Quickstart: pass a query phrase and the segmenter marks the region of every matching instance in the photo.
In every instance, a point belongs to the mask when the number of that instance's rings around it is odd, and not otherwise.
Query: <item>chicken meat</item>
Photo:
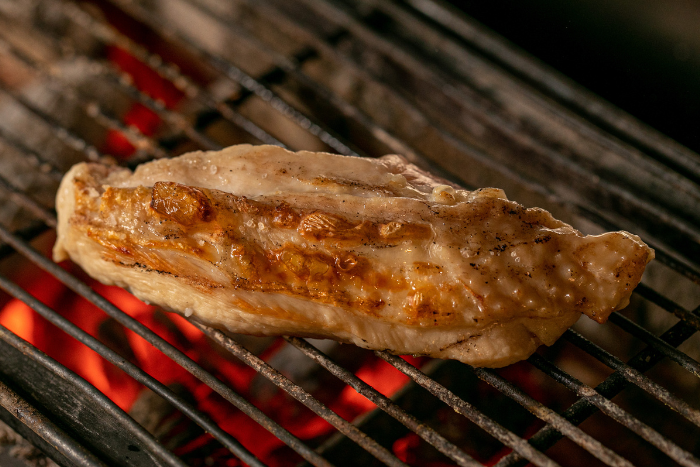
[[[197,152],[143,164],[135,170],[84,162],[73,167],[63,179],[57,198],[59,225],[54,260],[72,259],[97,280],[127,288],[139,298],[229,332],[259,335],[288,335],[327,338],[394,353],[456,359],[475,366],[500,367],[528,357],[541,344],[550,345],[583,314],[603,323],[612,312],[626,306],[654,252],[636,236],[622,231],[587,237],[542,209],[525,207],[508,200],[501,189],[464,190],[427,174],[398,156],[370,159],[311,152],[291,152],[278,147],[241,145],[214,152]]]

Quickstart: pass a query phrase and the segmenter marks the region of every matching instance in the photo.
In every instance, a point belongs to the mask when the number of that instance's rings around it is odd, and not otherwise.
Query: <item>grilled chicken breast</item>
[[[227,331],[260,335],[290,335],[328,338],[389,352],[457,359],[476,366],[500,367],[527,357],[542,343],[550,345],[583,313],[600,322],[627,304],[654,252],[636,236],[622,231],[587,237],[540,209],[527,209],[507,199],[501,189],[462,190],[434,178],[394,155],[374,160],[308,152],[293,153],[277,147],[240,145],[217,152],[198,152],[140,165],[134,172],[118,167],[84,163],[74,166],[62,181],[57,200],[59,223],[54,259],[59,262],[69,257],[99,281],[126,287],[139,298]]]

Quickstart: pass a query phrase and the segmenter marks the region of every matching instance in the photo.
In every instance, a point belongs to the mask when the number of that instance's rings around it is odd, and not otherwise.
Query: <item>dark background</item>
[[[603,98],[700,154],[700,1],[695,0],[473,0],[449,0],[453,5],[539,59]]]

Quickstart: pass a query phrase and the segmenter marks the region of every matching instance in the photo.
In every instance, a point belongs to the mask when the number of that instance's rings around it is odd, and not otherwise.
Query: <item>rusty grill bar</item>
[[[349,155],[375,156],[390,152],[401,153],[419,165],[468,186],[491,183],[569,211],[600,226],[643,232],[661,262],[700,285],[697,246],[698,189],[676,169],[696,169],[697,156],[656,134],[550,72],[438,2],[429,0],[343,2],[311,0],[289,3],[276,0],[235,2],[238,13],[265,17],[295,44],[284,53],[255,35],[231,12],[208,0],[179,0],[179,7],[218,26],[227,39],[234,38],[265,55],[270,65],[265,73],[250,73],[231,57],[219,55],[146,4],[127,0],[95,1],[108,17],[122,14],[195,61],[204,73],[238,89],[236,99],[221,99],[158,54],[104,22],[89,7],[64,0],[38,0],[48,17],[67,29],[76,28],[101,47],[118,46],[142,61],[180,90],[199,115],[209,115],[238,127],[244,141],[293,146],[261,116],[241,109],[254,98],[311,139],[315,147]],[[632,384],[700,428],[700,412],[662,385],[642,374],[666,358],[696,377],[700,376],[700,363],[677,348],[700,329],[699,309],[690,311],[644,283],[634,296],[681,319],[659,337],[618,312],[609,321],[644,345],[627,363],[572,329],[562,339],[606,365],[613,372],[595,388],[585,384],[537,353],[528,363],[576,395],[576,402],[559,414],[495,371],[459,365],[540,419],[545,426],[525,440],[429,376],[431,364],[421,370],[386,352],[374,353],[513,451],[496,465],[558,465],[545,452],[564,436],[608,466],[630,466],[631,462],[578,426],[599,410],[683,466],[700,466],[696,456],[611,400]],[[33,229],[25,235],[0,227],[4,255],[17,251],[176,362],[277,437],[313,466],[329,466],[333,443],[314,450],[181,352],[30,246]],[[167,136],[192,149],[217,149],[227,144],[208,133],[206,122],[193,121],[136,88],[127,76],[58,28],[23,25],[62,60],[83,59],[96,74],[132,101],[140,103],[160,116]],[[48,88],[56,88],[101,129],[120,131],[137,149],[129,164],[176,153],[159,135],[149,136],[125,126],[104,95],[103,102],[41,60],[18,47],[0,27],[0,49],[34,72]],[[170,402],[248,465],[265,465],[235,439],[167,387],[39,301],[7,277],[0,277],[0,288]],[[213,329],[197,325],[205,334],[335,427],[340,434],[334,444],[348,438],[386,465],[405,466],[389,449],[346,420],[234,340]],[[303,339],[286,337],[286,342],[374,403],[458,466],[482,465],[466,452]],[[94,142],[6,84],[0,84],[0,94],[45,124],[57,142],[77,160],[99,160],[106,157]],[[39,415],[26,432],[66,465],[101,465],[102,455],[112,464],[122,452],[88,452]],[[147,432],[93,389],[89,397],[122,423],[134,443],[152,456],[132,458],[133,465],[184,465],[181,460],[158,444]],[[57,182],[66,167],[59,167],[19,135],[0,127],[0,143],[23,155],[29,163]],[[49,228],[57,225],[51,208],[1,174],[0,192]],[[352,74],[359,98],[318,80],[319,72],[304,67],[317,57]],[[601,149],[619,155],[624,171],[636,163],[652,175],[632,174],[617,184],[595,166],[592,154]],[[505,98],[522,93],[536,109],[529,118],[542,119],[528,126],[509,118]],[[588,143],[553,141],[540,126],[548,122],[549,112],[564,119],[563,128],[583,134]],[[53,372],[69,373],[3,328],[0,332],[7,344],[33,356]],[[379,109],[371,109],[362,98],[382,96],[408,123],[403,127]],[[507,154],[516,143],[537,161],[529,171]],[[677,190],[654,199],[639,186],[658,176],[651,189],[665,183]],[[552,178],[560,174],[575,193],[535,176],[549,162]],[[434,109],[410,95],[411,87],[422,88],[440,103]],[[8,389],[0,402],[6,410],[26,403]],[[473,174],[460,171],[458,161],[473,163]],[[447,60],[470,59],[437,72]],[[438,114],[441,109],[454,110],[456,123],[448,121],[454,116]],[[496,141],[492,146],[480,143],[478,136]],[[425,57],[429,46],[437,50],[436,57]],[[615,176],[622,169],[607,167]],[[412,67],[412,75],[399,75]]]

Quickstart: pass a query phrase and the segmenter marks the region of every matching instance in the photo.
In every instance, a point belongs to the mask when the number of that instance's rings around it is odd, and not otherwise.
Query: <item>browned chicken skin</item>
[[[142,165],[135,171],[95,164],[79,164],[67,174],[58,193],[59,237],[53,253],[56,261],[71,257],[96,279],[128,288],[138,297],[226,330],[259,335],[293,335],[331,338],[369,348],[394,352],[456,359],[478,366],[503,366],[527,357],[542,343],[550,345],[583,313],[602,323],[612,311],[625,307],[653,252],[638,237],[622,231],[587,237],[540,209],[527,209],[506,199],[501,189],[485,189],[469,192],[442,183],[393,155],[375,160],[306,152],[293,153],[277,147],[240,145],[217,152],[195,153]]]

